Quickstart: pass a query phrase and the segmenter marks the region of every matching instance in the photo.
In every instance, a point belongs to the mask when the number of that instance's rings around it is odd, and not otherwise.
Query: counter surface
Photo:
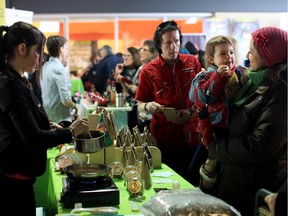
[[[193,189],[193,186],[165,164],[162,164],[161,169],[154,170],[152,174],[152,178],[153,183],[152,187],[148,190],[144,190],[144,194],[145,198],[142,202],[139,203],[140,205],[149,200],[151,196],[155,194],[154,188],[163,188],[172,189],[172,182],[178,181],[181,189]],[[50,196],[50,199],[52,199],[51,203],[54,203],[53,209],[56,213],[60,214],[69,213],[72,209],[63,208],[62,204],[60,203],[60,199],[63,186],[62,179],[67,176],[63,174],[62,175],[59,171],[55,171],[55,164],[53,159],[49,160],[50,165],[49,168],[52,187],[49,187],[53,196]],[[120,202],[119,206],[114,206],[120,209],[119,210],[118,215],[141,215],[141,212],[137,211],[132,211],[130,205],[129,198],[129,194],[124,185],[124,180],[113,179],[119,190],[120,194]],[[163,177],[157,176],[160,174],[169,174],[170,172],[171,176],[167,177]],[[154,177],[153,175],[158,175]]]

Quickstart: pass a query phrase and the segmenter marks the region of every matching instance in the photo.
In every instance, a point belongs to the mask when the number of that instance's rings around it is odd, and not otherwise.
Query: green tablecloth
[[[43,206],[47,211],[47,216],[55,216],[56,213],[61,214],[68,213],[73,209],[65,209],[60,202],[59,203],[63,186],[62,178],[67,176],[55,170],[55,166],[54,159],[59,152],[58,148],[55,148],[48,151],[48,161],[46,173],[41,177],[37,179],[35,186],[35,190],[37,202],[37,206]],[[194,188],[190,183],[185,180],[165,164],[163,164],[161,169],[154,170],[153,174],[162,173],[168,171],[174,174],[167,178],[153,176],[152,179],[153,183],[152,187],[148,190],[144,190],[144,194],[145,198],[140,204],[142,204],[150,199],[155,193],[154,188],[165,188],[172,189],[172,182],[166,183],[156,184],[153,180],[159,180],[168,179],[172,181],[179,181],[180,185],[180,188],[185,189]],[[113,179],[118,188],[120,192],[120,205],[115,207],[119,208],[119,215],[134,215],[141,214],[141,212],[136,212],[131,210],[129,200],[129,194],[124,185],[124,180]]]
[[[55,156],[59,153],[59,149],[56,147],[54,148],[49,150],[47,156],[47,163],[46,170],[45,174],[37,178],[35,185],[34,183],[34,187],[36,202],[36,206],[39,207],[43,207],[47,210],[46,215],[48,216],[54,216],[57,210],[55,207],[53,211],[53,206],[55,206],[54,202],[56,202],[51,198],[54,196],[54,192],[52,182],[50,164],[50,159],[54,160]]]

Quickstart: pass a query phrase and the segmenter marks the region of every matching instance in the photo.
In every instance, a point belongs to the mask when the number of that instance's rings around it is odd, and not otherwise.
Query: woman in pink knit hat
[[[217,196],[236,208],[245,216],[249,216],[254,215],[255,196],[258,190],[262,188],[275,192],[279,190],[287,182],[287,53],[288,33],[280,28],[272,27],[260,28],[252,33],[249,50],[247,56],[250,62],[250,67],[247,80],[236,96],[230,118],[230,127],[226,137],[211,143],[208,148],[209,158],[214,159],[220,162],[217,185]]]

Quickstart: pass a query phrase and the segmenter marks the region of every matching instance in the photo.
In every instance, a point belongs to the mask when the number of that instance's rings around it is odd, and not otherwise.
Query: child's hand
[[[220,65],[218,68],[217,72],[222,78],[225,77],[230,77],[232,75],[232,71],[230,70],[229,66],[225,65]]]

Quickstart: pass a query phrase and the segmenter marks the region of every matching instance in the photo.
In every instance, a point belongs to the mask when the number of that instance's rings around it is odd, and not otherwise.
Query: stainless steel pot
[[[85,153],[94,153],[99,151],[105,147],[105,134],[103,131],[97,130],[92,130],[91,129],[90,134],[82,134],[78,136],[75,138],[74,147],[78,152]]]

